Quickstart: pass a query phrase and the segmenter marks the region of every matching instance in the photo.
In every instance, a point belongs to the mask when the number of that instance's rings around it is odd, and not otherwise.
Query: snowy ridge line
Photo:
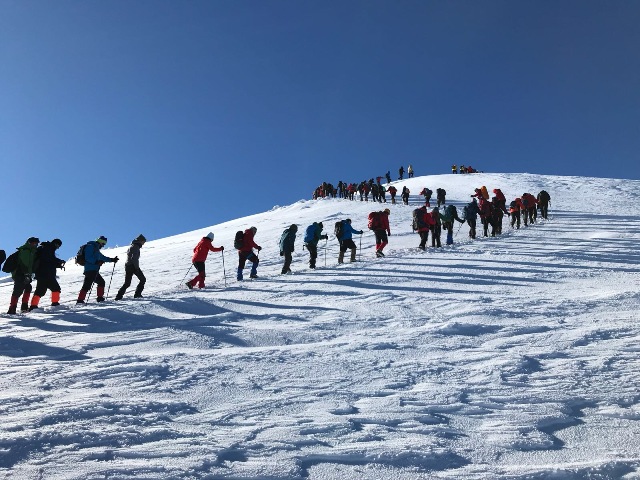
[[[179,242],[163,238],[142,249],[141,266],[148,280],[143,299],[114,302],[6,318],[0,325],[0,478],[94,479],[257,478],[291,480],[318,478],[372,480],[585,478],[632,479],[640,473],[639,323],[640,288],[640,217],[632,211],[601,213],[567,209],[561,198],[587,199],[594,192],[608,192],[610,180],[584,179],[567,194],[554,192],[567,180],[563,177],[544,180],[558,208],[553,220],[508,234],[500,241],[463,241],[426,254],[417,250],[417,234],[392,235],[389,256],[348,265],[307,270],[308,253],[295,249],[292,276],[281,276],[277,240],[284,226],[346,216],[364,219],[372,207],[354,202],[305,201],[229,223],[232,227],[212,227],[185,234]],[[263,248],[258,272],[265,280],[223,283],[221,258],[209,257],[206,289],[195,292],[167,285],[167,279],[182,279],[189,265],[184,260],[203,234],[214,230],[219,244],[229,244],[236,229],[256,225],[258,242]],[[82,271],[70,268],[59,276],[64,298],[73,298],[80,287]],[[605,203],[633,201],[628,184],[605,195]],[[519,193],[529,189],[530,177],[496,175],[492,178],[509,180]],[[452,194],[462,199],[479,176],[457,181]],[[412,207],[392,209],[396,223],[409,227]],[[235,274],[236,257],[226,254],[226,274]],[[124,277],[116,271],[111,290],[119,287]],[[362,246],[372,255],[372,235]]]

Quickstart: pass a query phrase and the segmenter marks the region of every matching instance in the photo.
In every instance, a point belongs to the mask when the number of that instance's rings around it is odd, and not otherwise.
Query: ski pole
[[[117,262],[112,262],[114,263],[111,276],[110,279],[108,288],[106,298],[104,299],[108,299],[109,295],[110,288],[112,281],[113,276],[114,274],[116,263]]]
[[[362,234],[360,234],[359,247],[358,256],[358,260],[360,263],[361,259],[362,239]]]
[[[226,272],[224,254],[224,250],[222,250],[222,257],[223,269],[223,273],[225,288],[227,287],[226,276]]]
[[[190,271],[193,266],[193,263],[189,268],[187,272],[182,280],[179,285],[179,286],[183,284],[185,279],[186,279],[189,274]]]

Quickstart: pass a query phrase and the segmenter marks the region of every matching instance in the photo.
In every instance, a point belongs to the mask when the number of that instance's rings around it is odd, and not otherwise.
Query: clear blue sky
[[[10,252],[30,236],[63,239],[62,256],[71,257],[80,244],[99,235],[108,235],[111,244],[126,244],[141,232],[151,239],[188,231],[307,198],[321,181],[360,181],[412,163],[418,174],[448,173],[451,164],[470,164],[483,171],[640,178],[640,1],[481,1],[446,1],[152,0],[66,1],[0,0],[0,157],[2,161],[2,231],[0,247]]]

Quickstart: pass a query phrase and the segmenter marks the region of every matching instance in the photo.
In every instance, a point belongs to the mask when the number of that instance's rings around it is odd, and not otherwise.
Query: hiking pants
[[[376,242],[376,251],[382,251],[388,243],[388,238],[387,234],[385,230],[378,229],[374,230],[374,231]]]
[[[432,238],[432,247],[441,247],[441,226],[442,225],[438,224],[432,227],[431,226]]]
[[[55,277],[51,278],[39,278],[37,281],[36,287],[34,292],[34,296],[42,297],[46,292],[47,290],[51,290],[52,293],[61,291],[60,285]]]
[[[105,279],[100,275],[98,270],[92,270],[84,273],[85,279],[82,286],[78,297],[78,301],[83,301],[94,283],[97,285],[97,299],[104,298]]]
[[[292,261],[292,252],[288,251],[283,252],[284,260],[284,264],[281,273],[285,274],[291,271],[290,268]]]
[[[133,265],[125,265],[125,279],[124,283],[117,293],[116,298],[118,299],[123,297],[127,289],[131,285],[132,279],[134,275],[138,278],[139,282],[137,287],[135,291],[134,297],[140,297],[145,285],[146,279],[142,271],[138,268]],[[203,276],[203,282],[204,280],[204,266],[203,268],[202,274]]]
[[[488,236],[488,228],[490,224],[490,219],[485,217],[486,218],[482,218],[481,216],[481,221],[483,228],[483,236],[486,237]]]
[[[306,243],[306,247],[310,256],[309,263],[309,267],[313,269],[314,268],[316,267],[317,251],[317,244]]]
[[[467,220],[467,224],[468,224],[470,228],[469,232],[469,236],[472,240],[476,238],[476,230],[477,218],[470,218],[468,219]]]
[[[542,218],[547,219],[548,213],[548,204],[546,203],[541,203],[539,204],[540,212]]]
[[[425,249],[429,234],[429,230],[423,230],[425,231],[420,231],[418,232],[421,240],[419,245],[419,249],[420,248],[424,250]]]
[[[512,229],[517,223],[517,227],[519,230],[520,226],[520,212],[518,211],[514,211],[516,212],[511,212],[511,225]]]

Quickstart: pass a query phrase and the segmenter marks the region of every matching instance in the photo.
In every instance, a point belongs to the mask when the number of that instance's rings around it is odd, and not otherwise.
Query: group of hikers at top
[[[425,250],[430,233],[432,247],[441,248],[441,232],[446,231],[448,245],[453,243],[453,226],[455,221],[469,224],[469,238],[476,239],[476,217],[480,217],[484,236],[502,234],[503,215],[509,215],[512,228],[520,228],[522,222],[525,226],[536,221],[538,208],[543,218],[547,219],[551,196],[543,189],[536,197],[527,192],[511,201],[507,211],[505,195],[497,188],[493,190],[494,196],[490,199],[487,187],[476,188],[471,201],[463,207],[460,216],[455,205],[446,205],[446,191],[437,188],[437,205],[429,212],[432,191],[425,187],[421,193],[425,199],[424,205],[413,210],[412,229],[420,235],[419,249]],[[8,314],[15,314],[21,297],[21,312],[30,311],[39,308],[40,299],[47,291],[51,290],[51,306],[60,305],[61,289],[56,277],[57,269],[64,269],[66,262],[56,257],[56,251],[62,244],[60,238],[41,243],[37,237],[31,237],[8,258],[4,251],[0,249],[0,263],[4,272],[11,273],[14,284]],[[99,272],[103,263],[118,263],[119,257],[106,257],[100,251],[107,243],[107,237],[101,236],[94,241],[89,241],[79,249],[75,262],[83,266],[84,281],[76,301],[77,305],[85,303],[95,283],[98,303],[105,301],[105,281]],[[243,271],[247,262],[251,263],[250,279],[258,278],[257,271],[259,261],[258,254],[262,248],[254,239],[258,228],[253,227],[237,232],[234,239],[234,247],[238,253],[237,281],[243,281]],[[115,296],[115,300],[122,300],[135,275],[139,280],[133,298],[141,298],[146,279],[140,267],[140,251],[146,241],[145,235],[138,235],[128,248],[125,266],[125,280]],[[205,287],[205,263],[209,252],[224,252],[224,246],[217,247],[213,246],[214,234],[210,232],[198,242],[193,251],[192,264],[198,274],[186,283],[188,289]],[[375,251],[377,257],[385,257],[383,251],[388,243],[388,237],[391,233],[389,218],[391,211],[386,209],[369,213],[367,227],[375,234]],[[340,245],[338,263],[343,263],[346,251],[350,250],[350,261],[355,263],[357,247],[353,240],[354,233],[361,236],[364,232],[353,227],[351,218],[335,222],[334,233]],[[306,228],[303,243],[309,253],[309,268],[315,269],[318,252],[318,241],[328,239],[322,222],[314,222]],[[281,274],[290,274],[298,226],[294,223],[282,232],[279,243],[280,255],[285,258]],[[32,298],[32,281],[34,277],[37,284]]]

